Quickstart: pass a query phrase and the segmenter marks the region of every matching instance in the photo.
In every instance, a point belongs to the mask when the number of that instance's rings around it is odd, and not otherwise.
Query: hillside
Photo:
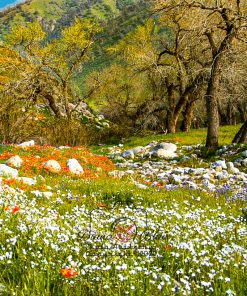
[[[43,28],[48,34],[48,39],[58,38],[60,34],[61,29],[72,24],[75,17],[92,19],[91,18],[97,19],[103,29],[99,35],[97,45],[94,49],[94,59],[88,64],[84,68],[81,74],[75,78],[82,92],[85,78],[91,71],[101,69],[115,61],[107,55],[106,49],[115,43],[128,33],[134,30],[137,25],[142,24],[149,15],[148,8],[149,5],[146,1],[140,0],[56,0],[28,0],[27,2],[18,5],[3,12],[0,12],[0,40],[13,24],[21,24],[37,20],[41,23]]]
[[[123,23],[134,15],[136,19],[139,19],[138,11],[139,12],[147,7],[146,1],[134,0],[65,0],[29,0],[26,2],[18,5],[5,11],[0,13],[0,22],[1,26],[0,33],[2,34],[13,24],[20,24],[27,21],[33,21],[37,20],[41,22],[46,30],[52,32],[56,32],[60,28],[68,25],[72,23],[75,16],[90,18],[97,18],[101,23],[105,23],[113,19],[116,24],[116,18],[120,18]]]

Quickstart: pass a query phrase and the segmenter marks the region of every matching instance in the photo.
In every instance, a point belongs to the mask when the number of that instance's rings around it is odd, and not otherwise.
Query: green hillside
[[[32,21],[37,20],[42,21],[47,31],[52,31],[56,30],[58,26],[65,26],[71,23],[75,16],[88,18],[95,17],[102,22],[106,22],[110,20],[115,19],[123,14],[127,20],[132,13],[136,12],[141,2],[141,9],[147,5],[143,1],[135,0],[30,0],[26,2],[8,10],[0,13],[1,35],[8,29],[11,24],[18,24],[27,21]]]
[[[84,18],[93,18],[97,19],[103,29],[99,35],[97,45],[94,49],[94,58],[84,67],[82,72],[75,79],[79,88],[83,93],[84,80],[91,71],[101,69],[114,62],[114,58],[108,56],[107,48],[115,43],[129,32],[135,29],[136,26],[143,23],[147,18],[149,14],[148,9],[149,4],[145,1],[139,0],[30,0],[4,12],[0,13],[0,38],[3,38],[4,34],[7,33],[10,27],[15,24],[20,24],[28,22],[32,22],[37,20],[42,24],[43,28],[48,34],[48,39],[53,39],[59,37],[61,29],[72,24],[75,17]]]

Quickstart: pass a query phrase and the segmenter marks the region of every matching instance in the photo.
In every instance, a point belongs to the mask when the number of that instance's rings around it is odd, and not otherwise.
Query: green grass
[[[4,286],[5,295],[16,295],[20,296],[33,295],[93,295],[124,295],[128,291],[130,296],[173,295],[172,290],[176,280],[180,292],[176,295],[182,295],[183,285],[180,280],[186,275],[191,276],[190,270],[196,273],[195,283],[209,282],[208,274],[213,268],[217,273],[216,278],[211,281],[215,292],[208,295],[225,295],[225,291],[230,289],[237,291],[238,295],[245,295],[246,270],[234,267],[234,260],[240,264],[245,263],[237,251],[230,254],[222,265],[214,254],[220,253],[222,248],[229,242],[246,247],[243,231],[244,223],[236,220],[240,213],[244,203],[239,201],[231,204],[226,203],[223,197],[217,200],[213,195],[203,193],[177,190],[168,192],[138,189],[128,182],[110,179],[101,180],[85,183],[67,178],[56,180],[55,176],[49,183],[58,194],[48,200],[34,199],[32,195],[22,198],[13,197],[13,201],[19,202],[21,210],[13,215],[0,210],[0,218],[4,221],[0,237],[2,244],[1,255],[11,251],[13,255],[11,259],[1,259],[0,264],[1,269],[0,284]],[[141,206],[149,211],[148,217],[149,225],[153,235],[156,230],[169,235],[166,239],[155,239],[151,236],[140,237],[141,245],[159,249],[159,256],[154,256],[150,263],[144,255],[113,256],[110,249],[107,255],[101,256],[102,250],[94,256],[85,257],[83,252],[91,250],[90,246],[85,247],[86,243],[75,230],[82,229],[89,220],[83,211],[83,205],[88,209],[94,209],[98,203],[111,205],[117,201],[125,213],[120,214],[132,217],[130,211],[125,211],[125,207],[130,207],[133,202],[137,208]],[[60,274],[60,269],[72,266],[79,274],[75,277],[64,279]],[[177,248],[182,243],[193,244],[196,254],[191,253],[189,249]],[[192,284],[191,295],[205,295],[205,290],[197,288]],[[104,212],[108,215],[120,215],[117,208],[108,210],[106,205]],[[213,234],[218,226],[225,230],[224,234]],[[210,264],[210,268],[203,264],[205,251]],[[230,283],[217,279],[222,276],[224,278],[232,278]],[[170,276],[171,282],[164,281],[163,275]],[[68,237],[65,242],[59,240],[60,235]],[[88,266],[95,266],[98,268],[87,271]],[[59,217],[53,220],[52,213],[57,213]],[[205,240],[216,245],[204,245]],[[136,267],[140,268],[139,272],[131,273]],[[128,267],[123,270],[118,268],[124,264]],[[10,243],[15,236],[18,243]],[[162,291],[157,288],[162,281]],[[104,270],[104,266],[110,266],[110,270]],[[143,274],[146,269],[151,274]],[[126,277],[125,281],[120,280],[122,276]],[[178,274],[178,270],[182,271],[183,275]],[[25,224],[27,231],[22,230]],[[239,232],[233,229],[242,228]],[[142,234],[139,228],[137,235]],[[197,264],[193,257],[201,263]],[[81,208],[81,215],[77,210]],[[187,218],[193,214],[194,218]],[[165,216],[162,211],[168,212]],[[56,198],[61,198],[59,203]],[[75,246],[81,251],[76,251]],[[7,198],[3,197],[6,203]],[[200,272],[195,271],[200,268]]]
[[[246,207],[246,202],[240,199],[229,203],[223,194],[216,196],[212,193],[179,189],[168,191],[155,188],[139,189],[127,179],[120,180],[105,176],[101,178],[88,180],[75,178],[67,174],[57,175],[44,173],[45,184],[51,187],[53,196],[48,199],[33,196],[32,187],[26,189],[26,196],[17,190],[15,194],[2,192],[0,203],[0,266],[1,270],[0,287],[2,295],[31,296],[68,296],[83,295],[120,296],[124,295],[137,296],[150,296],[174,295],[174,288],[178,289],[176,295],[189,295],[188,289],[184,283],[187,281],[190,287],[190,295],[194,296],[214,295],[218,296],[226,295],[226,291],[234,291],[235,295],[247,295],[247,263],[247,231],[242,209]],[[116,245],[122,247],[124,242],[115,239],[119,237],[118,228],[112,227],[120,221],[135,221],[137,226],[135,239],[132,243],[139,251],[143,248],[148,249],[153,255],[138,253],[133,247],[126,250],[116,249]],[[144,145],[152,140],[177,139],[177,134],[142,138],[132,138],[126,145]],[[101,238],[87,240],[82,236],[89,231],[90,224],[97,235],[110,234],[111,239]],[[200,131],[190,131],[186,136],[186,142],[180,145],[198,143],[195,138],[203,135]],[[63,278],[60,271],[64,268],[72,268],[79,274],[70,278]],[[235,130],[228,127],[220,130],[225,142],[229,141]],[[43,155],[43,148],[31,150],[34,155]],[[18,205],[20,209],[15,213],[11,214],[12,207]],[[21,156],[28,155],[28,150],[19,150]],[[13,148],[0,146],[1,155],[7,149]],[[71,157],[75,156],[75,151],[71,149]],[[124,227],[125,223],[116,225]],[[67,152],[66,157],[70,157]]]
[[[162,142],[170,142],[175,143],[179,146],[189,145],[204,144],[205,146],[207,131],[206,127],[199,129],[192,129],[187,132],[179,132],[172,134],[154,134],[140,137],[136,136],[133,136],[125,140],[123,149],[127,150],[128,149],[139,146],[144,146],[153,141]],[[219,129],[219,146],[230,144],[233,140],[234,136],[240,128],[241,124],[233,126],[221,126]],[[107,145],[102,147],[94,146],[90,147],[90,150],[94,153],[101,154],[105,155],[105,154],[109,153],[108,147],[112,145]]]
[[[154,135],[143,137],[131,137],[124,142],[125,147],[130,147],[143,146],[153,141],[160,141],[178,143],[178,145],[186,145],[205,144],[206,140],[207,128],[202,128],[200,129],[192,129],[187,132],[178,132],[174,134],[164,134]],[[226,145],[232,142],[234,136],[240,128],[241,124],[233,126],[221,126],[219,129],[219,145]]]

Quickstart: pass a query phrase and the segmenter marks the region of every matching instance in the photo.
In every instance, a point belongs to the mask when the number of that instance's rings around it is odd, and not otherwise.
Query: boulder
[[[236,168],[232,162],[228,162],[226,163],[228,171],[228,172],[232,174],[238,174],[240,172],[239,169]]]
[[[159,149],[152,152],[152,157],[162,158],[164,159],[168,159],[166,160],[172,159],[177,157],[177,154],[172,151],[167,150],[163,149]]]
[[[6,161],[6,165],[9,165],[14,167],[17,168],[21,167],[21,165],[23,161],[17,154],[16,156],[12,156],[9,160]]]
[[[177,146],[175,144],[171,143],[160,143],[154,147],[153,150],[154,151],[161,150],[159,149],[166,150],[171,152],[175,152],[177,150]]]
[[[4,164],[0,164],[0,176],[8,177],[13,178],[17,178],[18,174],[18,170],[15,169],[8,166]]]
[[[79,175],[83,174],[83,172],[84,172],[82,167],[78,161],[76,160],[78,159],[69,159],[67,162],[66,166],[70,169],[69,170],[72,174]]]
[[[31,141],[24,142],[18,145],[17,146],[21,148],[29,147],[30,146],[34,146],[35,144],[34,140],[29,140]]]
[[[145,148],[141,146],[137,146],[139,147],[136,147],[130,151],[133,151],[134,154],[137,154],[142,152],[145,151]]]
[[[43,163],[43,168],[47,171],[53,173],[59,173],[61,171],[61,167],[59,163],[55,160],[48,160],[47,162]]]
[[[134,154],[133,150],[128,150],[124,151],[121,155],[123,157],[129,159],[134,159]]]

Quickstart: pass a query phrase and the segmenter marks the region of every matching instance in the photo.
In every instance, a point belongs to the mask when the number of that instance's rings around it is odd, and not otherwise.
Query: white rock
[[[223,170],[221,166],[217,166],[215,169],[216,172],[221,172]]]
[[[116,161],[126,161],[123,157],[119,156],[115,156],[114,159]]]
[[[211,175],[210,175],[207,173],[206,173],[202,175],[202,179],[210,180],[211,179]]]
[[[225,160],[219,160],[213,163],[214,168],[215,167],[222,167],[222,169],[227,169],[227,168]]]
[[[179,184],[182,183],[182,180],[180,176],[173,174],[175,175],[171,175],[172,179],[172,180],[175,184]]]
[[[228,172],[232,174],[239,174],[240,172],[238,168],[232,167],[228,169]]]
[[[16,156],[12,156],[9,160],[6,161],[6,165],[9,165],[14,167],[17,168],[21,167],[21,165],[23,161],[17,154]]]
[[[36,184],[38,182],[34,179],[25,177],[20,177],[18,178],[17,179],[17,180],[24,184],[31,186]]]
[[[245,160],[242,160],[241,164],[246,167],[247,165],[247,158],[243,159]]]
[[[228,162],[226,163],[227,169],[229,169],[234,168],[234,164],[232,162]]]
[[[184,168],[178,168],[180,167],[173,169],[172,172],[174,174],[184,174]]]
[[[69,170],[72,174],[79,175],[83,174],[83,172],[84,172],[82,167],[78,161],[76,160],[78,159],[69,159],[67,162],[66,166],[70,169]]]
[[[18,170],[15,169],[8,166],[4,164],[0,164],[0,176],[8,177],[13,178],[17,178],[18,174]]]
[[[52,173],[57,173],[61,171],[61,167],[59,163],[55,160],[48,160],[47,162],[43,163],[43,168],[48,171]]]
[[[31,141],[24,142],[18,145],[17,146],[21,148],[29,147],[30,146],[34,146],[35,144],[34,140],[29,140]]]
[[[122,157],[130,159],[128,158],[133,159],[134,159],[134,152],[131,150],[128,150],[124,151],[121,155]]]
[[[198,189],[197,183],[196,185],[194,182],[190,181],[185,181],[184,184],[185,185],[190,189]]]
[[[177,146],[175,144],[171,143],[159,143],[158,145],[154,147],[153,151],[162,149],[165,150],[172,152],[175,152],[177,150]]]
[[[191,169],[193,168],[189,169],[189,173],[192,174],[197,175],[201,175],[208,172],[207,171],[207,170],[203,168],[201,168]]]
[[[219,180],[224,180],[228,178],[229,177],[221,172],[217,172],[215,175],[215,177]]]
[[[177,154],[172,151],[167,150],[163,149],[159,149],[157,150],[152,152],[152,156],[155,157],[166,159],[172,159],[178,156],[177,155]]]
[[[146,149],[145,148],[141,146],[137,146],[139,147],[136,147],[129,151],[133,151],[134,154],[137,154],[142,152]]]

